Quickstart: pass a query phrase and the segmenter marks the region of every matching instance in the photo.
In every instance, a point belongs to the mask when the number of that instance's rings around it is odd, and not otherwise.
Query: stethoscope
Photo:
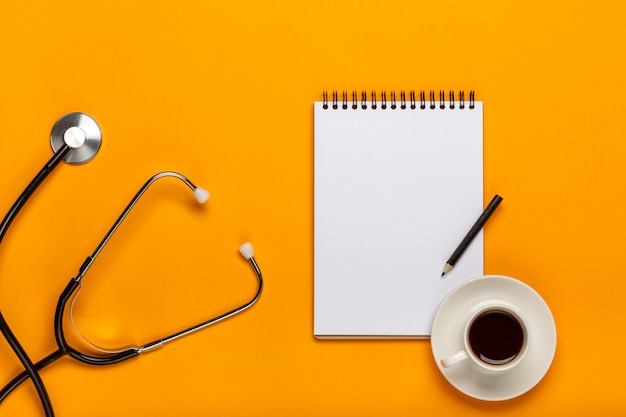
[[[137,347],[131,347],[115,350],[97,349],[101,352],[96,356],[83,353],[69,345],[65,337],[63,325],[64,314],[71,299],[70,312],[73,321],[72,304],[80,289],[82,279],[117,229],[147,189],[156,181],[163,178],[174,178],[180,180],[192,190],[197,202],[203,203],[210,197],[207,191],[195,185],[184,176],[176,172],[166,171],[157,174],[148,179],[131,200],[92,254],[86,258],[75,277],[71,279],[59,297],[55,312],[54,328],[57,350],[34,364],[30,359],[0,312],[0,330],[22,364],[25,370],[8,383],[0,392],[0,403],[23,382],[30,378],[33,382],[47,417],[54,415],[50,399],[39,373],[40,370],[66,355],[80,362],[91,365],[109,365],[118,363],[158,348],[169,342],[173,341],[228,318],[247,309],[257,301],[261,293],[263,282],[261,271],[254,257],[253,249],[250,243],[243,244],[239,249],[242,256],[249,261],[257,277],[258,283],[256,293],[249,301],[229,311],[187,328]],[[98,124],[88,115],[81,113],[71,113],[60,118],[52,129],[51,140],[54,155],[28,185],[10,209],[0,225],[0,243],[13,220],[32,194],[54,168],[63,160],[69,163],[78,164],[86,162],[93,158],[100,148],[102,137]],[[91,347],[95,346],[87,341]]]

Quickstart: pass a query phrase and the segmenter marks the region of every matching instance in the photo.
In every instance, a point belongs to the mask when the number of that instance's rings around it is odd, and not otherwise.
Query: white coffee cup
[[[468,360],[479,369],[491,373],[498,373],[508,371],[522,363],[530,344],[530,336],[529,328],[522,312],[518,307],[508,301],[497,299],[490,299],[478,303],[470,309],[463,332],[463,348],[457,352],[440,360],[441,366],[447,368],[455,366]]]

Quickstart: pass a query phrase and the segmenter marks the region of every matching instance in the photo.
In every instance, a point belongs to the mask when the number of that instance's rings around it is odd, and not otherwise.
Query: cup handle
[[[443,368],[447,368],[457,364],[464,360],[468,358],[468,356],[464,349],[455,354],[446,358],[440,360],[440,362]]]

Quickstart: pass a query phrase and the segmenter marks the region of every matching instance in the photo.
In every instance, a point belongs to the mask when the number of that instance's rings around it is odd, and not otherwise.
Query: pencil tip
[[[445,272],[442,272],[441,275],[442,278],[445,274]]]

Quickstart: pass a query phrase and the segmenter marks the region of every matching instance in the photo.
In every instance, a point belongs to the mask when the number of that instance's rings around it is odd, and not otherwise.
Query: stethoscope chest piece
[[[102,140],[102,134],[99,126],[93,118],[83,113],[77,112],[64,115],[57,121],[53,127],[50,140],[52,148],[55,153],[64,145],[68,145],[72,150],[63,158],[67,163],[78,164],[86,162],[93,158],[100,148]]]

